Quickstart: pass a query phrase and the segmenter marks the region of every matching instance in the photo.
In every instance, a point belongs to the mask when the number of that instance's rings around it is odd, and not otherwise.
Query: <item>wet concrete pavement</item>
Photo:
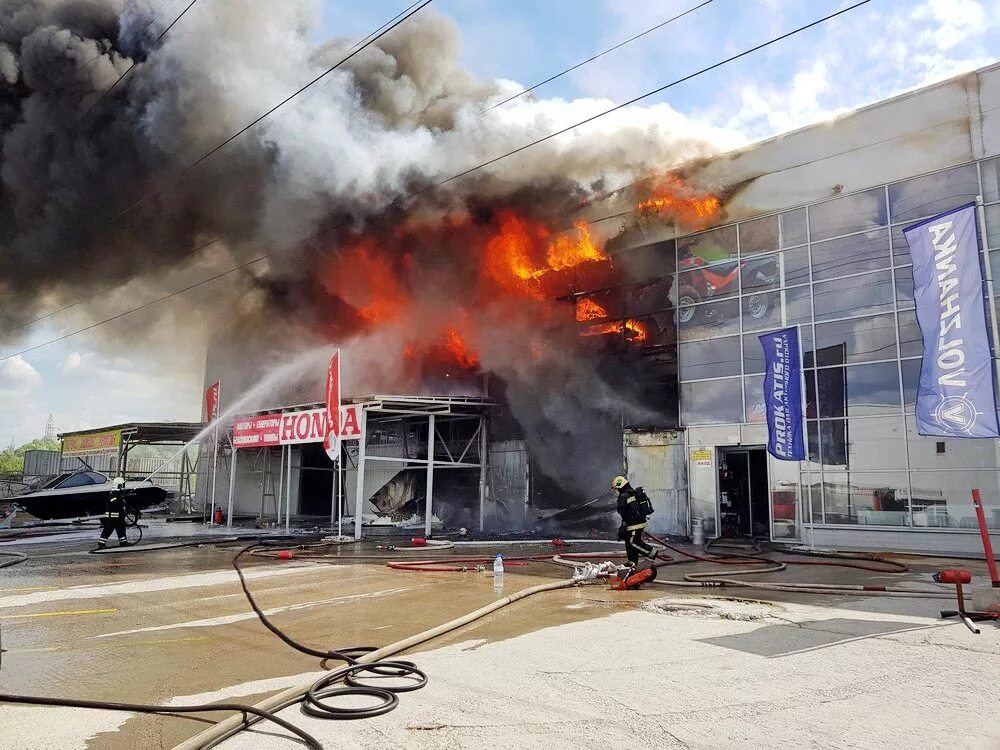
[[[270,680],[319,670],[317,659],[295,652],[262,627],[247,605],[230,564],[240,545],[196,547],[98,556],[86,554],[89,539],[67,539],[10,547],[30,554],[29,562],[0,571],[0,621],[4,649],[0,690],[15,693],[151,703],[207,693],[251,703],[280,686]],[[250,587],[272,621],[300,641],[319,649],[391,643],[464,614],[507,594],[541,582],[568,577],[569,570],[541,562],[508,570],[502,593],[495,590],[492,576],[481,572],[441,573],[392,571],[379,562],[353,562],[358,554],[380,554],[370,545],[343,548],[343,565],[253,558],[246,562]],[[105,748],[170,747],[204,727],[184,719],[74,710],[0,706],[0,747]],[[596,586],[553,592],[511,606],[421,648],[443,649],[472,640],[494,644],[546,629],[636,610],[643,601],[666,596],[676,598],[705,592],[654,588],[639,592],[615,592]],[[851,598],[734,590],[731,595],[838,608],[877,617],[880,613],[929,618],[951,603],[942,600]],[[827,566],[756,576],[753,580],[797,580],[926,585],[932,571],[942,566],[923,560],[907,576],[880,575]],[[680,579],[684,573],[711,569],[702,563],[663,568],[659,577]],[[549,547],[502,548],[507,554],[552,552]],[[460,553],[488,557],[494,550],[484,548]],[[977,574],[985,567],[963,562]]]

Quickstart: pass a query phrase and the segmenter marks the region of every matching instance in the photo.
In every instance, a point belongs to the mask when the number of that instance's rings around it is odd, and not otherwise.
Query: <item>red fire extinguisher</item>
[[[224,518],[221,506],[217,506],[213,514],[213,524],[218,525],[222,525],[224,521]]]

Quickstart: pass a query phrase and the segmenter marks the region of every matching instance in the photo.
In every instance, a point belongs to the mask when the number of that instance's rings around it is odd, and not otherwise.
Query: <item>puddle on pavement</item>
[[[763,601],[722,597],[692,597],[688,598],[670,598],[656,599],[642,603],[641,609],[654,613],[708,619],[718,619],[748,622],[762,620],[786,611],[780,605]]]

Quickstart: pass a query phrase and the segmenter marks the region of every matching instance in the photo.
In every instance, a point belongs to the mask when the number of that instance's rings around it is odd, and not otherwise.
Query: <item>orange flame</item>
[[[645,325],[634,319],[626,319],[628,320],[595,325],[591,326],[583,335],[587,336],[591,336],[611,334],[624,334],[625,338],[631,341],[642,342],[648,340],[648,332]]]
[[[651,197],[638,203],[637,212],[641,214],[667,214],[686,228],[702,228],[718,220],[721,216],[722,202],[718,196],[691,188],[674,175],[667,175],[654,186]]]
[[[574,267],[584,262],[606,260],[607,258],[599,248],[595,246],[589,232],[589,228],[586,222],[581,220],[574,223],[578,234],[576,241],[565,235],[561,235],[557,237],[550,243],[547,254],[548,270],[561,270]]]
[[[362,237],[342,248],[340,252],[331,258],[322,279],[323,286],[330,292],[355,308],[360,316],[369,323],[378,324],[394,319],[401,313],[407,298],[389,262],[380,252],[375,240],[369,237]]]
[[[537,280],[547,273],[569,269],[591,262],[607,260],[602,250],[593,241],[586,222],[580,221],[575,224],[577,232],[576,238],[561,235],[546,243],[551,232],[544,226],[520,217],[511,210],[498,211],[498,230],[486,243],[484,261],[484,272],[507,289],[522,291],[540,299],[544,296]]]
[[[453,357],[455,362],[465,369],[478,369],[480,364],[477,354],[469,351],[463,339],[455,328],[449,328],[445,336],[444,343],[444,347],[447,353]]]
[[[584,321],[593,320],[607,317],[607,312],[601,305],[588,298],[582,297],[577,300],[576,313],[576,320],[581,322]]]

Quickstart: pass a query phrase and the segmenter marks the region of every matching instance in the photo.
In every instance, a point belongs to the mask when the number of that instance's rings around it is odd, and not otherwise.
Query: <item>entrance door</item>
[[[767,458],[764,448],[720,448],[719,492],[720,537],[754,537],[769,538],[769,524]]]

